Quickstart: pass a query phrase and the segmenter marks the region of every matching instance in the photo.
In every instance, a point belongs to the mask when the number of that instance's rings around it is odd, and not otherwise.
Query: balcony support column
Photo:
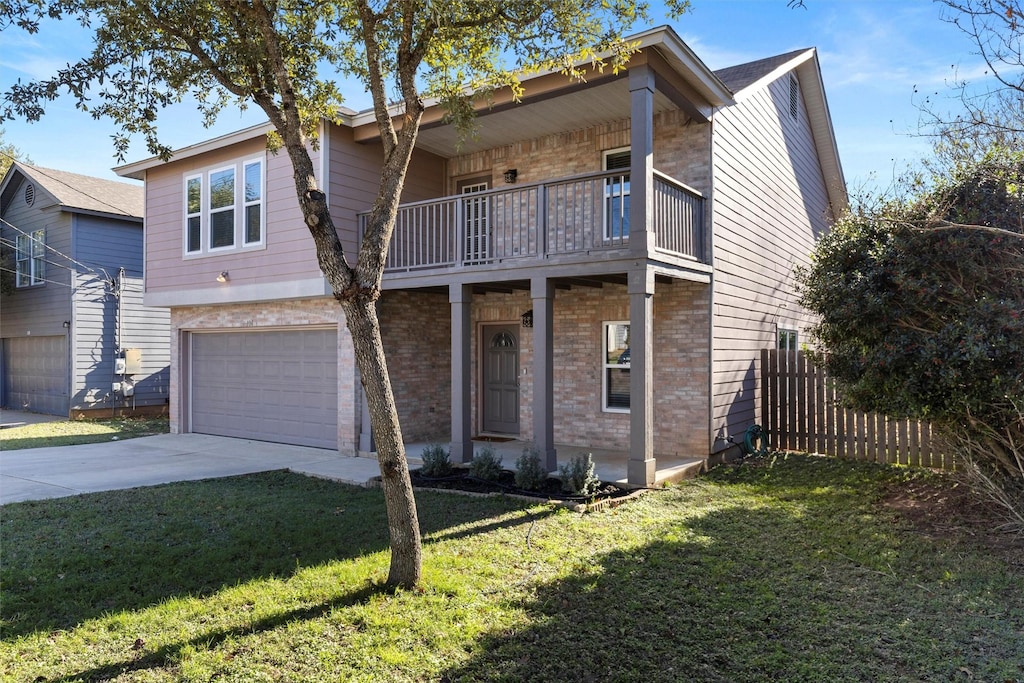
[[[472,326],[471,317],[472,287],[467,285],[451,284],[449,288],[449,298],[451,306],[451,459],[456,463],[467,463],[472,461],[473,451],[471,424],[471,334]]]
[[[551,280],[544,277],[536,277],[531,280],[531,291],[533,310],[533,420],[534,443],[548,472],[557,471],[557,453],[554,445],[553,426],[554,422],[553,407],[553,318],[554,286]]]
[[[630,361],[630,452],[627,467],[627,482],[632,485],[649,486],[655,484],[656,466],[653,448],[653,432],[654,428],[653,297],[655,289],[654,272],[648,267],[628,272],[628,289],[630,313],[629,345],[631,354]]]
[[[654,73],[649,64],[641,64],[629,69],[629,84],[631,100],[631,163],[630,178],[629,243],[630,251],[639,256],[645,257],[656,247],[656,240],[651,223],[653,215],[653,127],[655,80]]]

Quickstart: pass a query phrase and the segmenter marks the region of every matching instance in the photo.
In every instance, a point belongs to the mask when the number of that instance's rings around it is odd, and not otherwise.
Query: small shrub
[[[449,450],[438,444],[430,444],[424,450],[421,457],[422,463],[420,470],[421,474],[428,477],[442,477],[450,475],[453,469],[451,463]]]
[[[490,481],[496,480],[500,477],[502,470],[502,458],[495,453],[493,448],[488,444],[475,453],[469,468],[471,476]]]
[[[537,490],[541,488],[548,476],[546,469],[542,466],[539,450],[533,445],[524,447],[522,455],[517,459],[515,477],[516,486],[525,490]]]
[[[591,453],[580,456],[576,456],[568,463],[559,467],[559,477],[562,482],[563,490],[577,496],[589,496],[597,492],[601,482],[594,473],[594,466]]]

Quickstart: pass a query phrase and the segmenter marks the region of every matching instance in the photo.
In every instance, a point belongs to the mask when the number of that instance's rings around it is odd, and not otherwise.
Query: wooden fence
[[[873,413],[863,413],[843,408],[839,401],[834,387],[823,371],[815,367],[803,352],[766,349],[761,354],[762,388],[762,415],[773,449],[801,451],[857,460],[947,469],[954,469],[953,457],[943,452],[933,437],[930,424],[909,420],[895,420]]]

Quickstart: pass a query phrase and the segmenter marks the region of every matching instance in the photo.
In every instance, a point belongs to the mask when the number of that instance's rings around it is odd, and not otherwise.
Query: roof
[[[103,179],[69,172],[30,165],[22,162],[14,162],[0,186],[4,191],[3,197],[7,198],[6,186],[15,184],[15,176],[23,176],[50,194],[63,210],[139,218],[144,215],[144,188],[137,184]]]
[[[734,93],[737,93],[763,78],[803,53],[807,52],[811,48],[799,50],[717,70],[713,73]]]

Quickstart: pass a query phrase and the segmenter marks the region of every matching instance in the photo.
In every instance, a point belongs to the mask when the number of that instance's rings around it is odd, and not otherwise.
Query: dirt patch
[[[1007,516],[1000,506],[984,498],[950,476],[913,478],[893,485],[881,502],[884,506],[897,512],[920,534],[935,540],[968,541],[979,544],[1007,557],[1016,566],[1024,567],[1024,534],[1004,532],[999,528],[1006,523]]]

